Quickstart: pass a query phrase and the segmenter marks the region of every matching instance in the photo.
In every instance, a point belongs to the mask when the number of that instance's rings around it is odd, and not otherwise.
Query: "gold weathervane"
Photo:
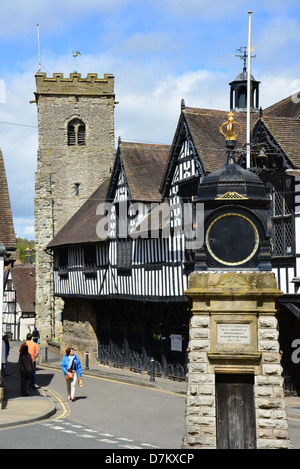
[[[234,116],[233,112],[230,111],[228,115],[228,121],[224,122],[220,128],[220,133],[224,136],[226,140],[236,140],[237,136],[242,132],[242,127],[240,123],[236,121],[234,121]],[[236,134],[234,124],[236,124],[239,126],[239,130]],[[223,133],[223,128],[226,124],[227,126],[227,133]]]

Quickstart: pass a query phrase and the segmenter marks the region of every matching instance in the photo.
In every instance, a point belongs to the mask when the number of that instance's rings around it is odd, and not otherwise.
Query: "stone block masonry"
[[[193,449],[218,449],[218,432],[216,378],[216,374],[239,375],[244,374],[253,376],[254,421],[257,449],[290,449],[290,443],[283,390],[283,382],[280,351],[279,349],[277,315],[275,305],[276,298],[281,294],[277,288],[276,279],[272,273],[225,273],[192,273],[186,294],[191,299],[192,313],[190,322],[189,361],[187,380],[186,429],[182,448]],[[224,330],[229,333],[224,337]]]
[[[113,164],[115,154],[114,141],[114,109],[115,105],[114,76],[106,73],[102,79],[91,73],[84,78],[78,73],[73,73],[68,78],[57,72],[51,78],[40,72],[36,75],[36,99],[38,118],[38,130],[39,142],[37,156],[37,169],[35,179],[35,225],[36,247],[36,322],[43,342],[47,338],[60,337],[62,332],[60,317],[63,307],[62,299],[54,299],[53,286],[52,257],[44,251],[50,241],[107,177]],[[70,145],[68,138],[68,124],[75,119],[82,123],[85,129],[85,140],[83,145],[76,144]]]

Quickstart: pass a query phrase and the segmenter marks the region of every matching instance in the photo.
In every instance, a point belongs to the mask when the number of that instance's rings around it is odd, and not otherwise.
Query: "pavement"
[[[56,406],[54,402],[47,394],[47,388],[39,385],[38,372],[37,375],[37,389],[31,390],[28,397],[20,396],[20,378],[14,374],[19,348],[22,342],[12,341],[10,357],[14,356],[16,359],[9,363],[9,370],[11,374],[3,379],[4,396],[0,410],[0,428],[18,425],[22,425],[37,421],[47,419],[56,413]],[[91,368],[87,369],[82,364],[83,374],[83,378],[88,375],[100,377],[104,379],[117,381],[159,390],[170,393],[174,393],[183,397],[186,395],[186,383],[182,381],[176,381],[165,378],[155,377],[155,381],[150,381],[150,376],[145,373],[137,373],[127,370],[107,366],[99,364]],[[37,372],[40,367],[52,368],[61,370],[60,365],[61,361],[58,348],[53,346],[47,346],[47,355],[45,348],[41,346],[39,361],[37,365]],[[287,418],[300,419],[300,397],[296,396],[289,396],[285,398]]]

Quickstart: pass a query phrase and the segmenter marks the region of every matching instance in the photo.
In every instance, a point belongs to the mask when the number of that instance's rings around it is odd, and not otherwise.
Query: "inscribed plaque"
[[[217,342],[225,344],[227,343],[246,344],[250,344],[250,324],[220,323],[219,322],[217,332],[218,333],[217,338]]]

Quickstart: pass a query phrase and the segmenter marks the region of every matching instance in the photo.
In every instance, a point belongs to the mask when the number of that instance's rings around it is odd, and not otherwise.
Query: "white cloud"
[[[27,35],[36,28],[36,24],[40,24],[45,32],[54,31],[64,25],[68,30],[74,21],[83,21],[87,16],[96,12],[104,15],[111,11],[115,11],[133,2],[133,0],[85,0],[84,4],[81,0],[53,0],[50,2],[47,0],[26,0],[16,0],[13,2],[1,2],[0,29],[0,36],[13,37]]]

